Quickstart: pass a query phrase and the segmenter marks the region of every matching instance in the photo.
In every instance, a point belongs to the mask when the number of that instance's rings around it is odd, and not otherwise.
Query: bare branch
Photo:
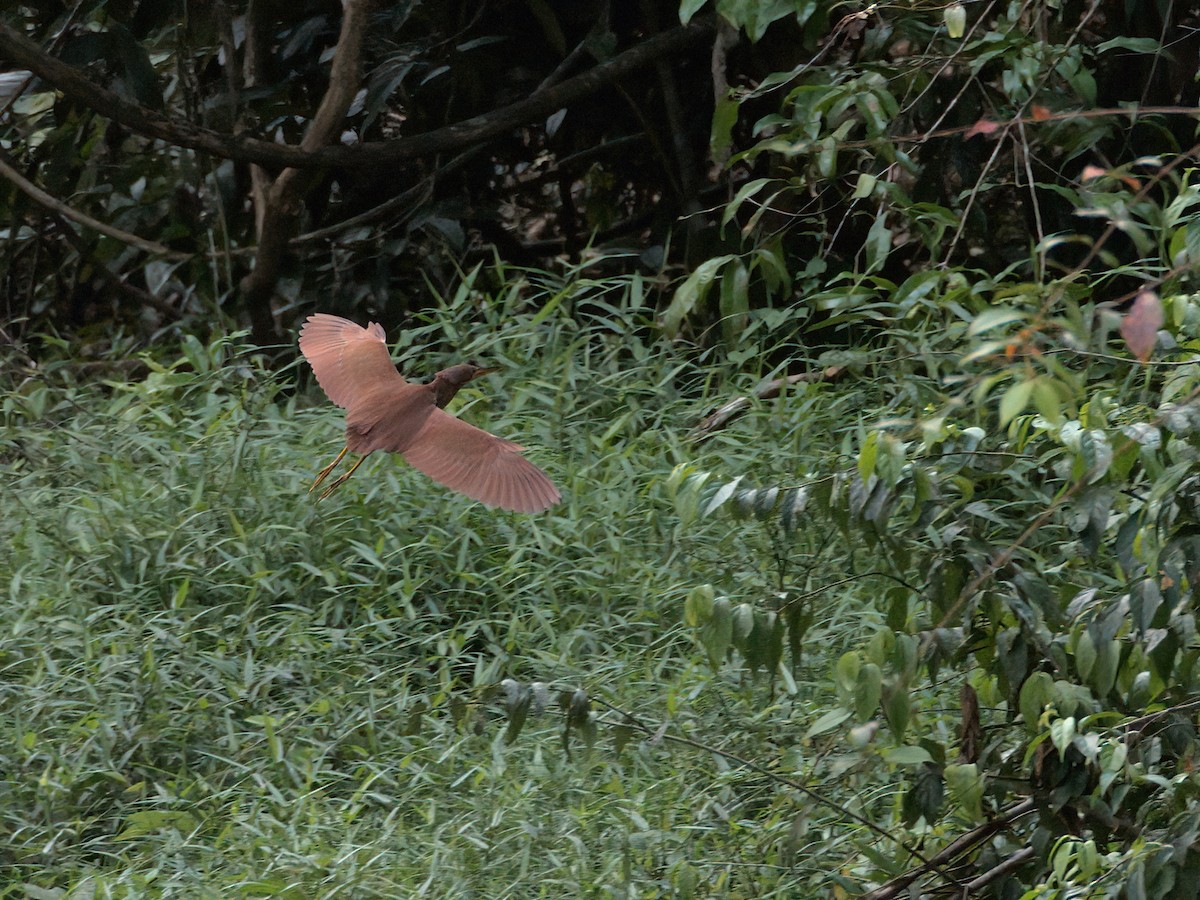
[[[161,244],[151,241],[101,222],[66,204],[44,191],[25,178],[11,165],[7,155],[0,151],[0,175],[9,181],[38,204],[55,213],[78,224],[146,252],[167,258],[178,259],[187,258],[188,254],[173,251]]]
[[[385,142],[369,142],[353,146],[331,145],[312,150],[240,135],[226,134],[187,123],[148,109],[99,86],[81,70],[47,54],[13,27],[0,22],[0,57],[34,72],[68,97],[142,135],[223,158],[278,167],[367,168],[398,164],[439,153],[453,152],[548,115],[597,92],[604,85],[652,63],[666,55],[672,55],[710,36],[714,27],[708,22],[695,21],[656,35],[581,74],[511,105],[433,131]]]
[[[689,435],[690,439],[698,442],[707,438],[714,432],[722,428],[731,420],[750,408],[753,399],[771,399],[779,395],[785,386],[805,382],[827,382],[836,380],[845,372],[845,366],[831,366],[819,371],[807,372],[763,382],[757,386],[750,397],[741,396],[727,402],[711,413],[693,428]]]
[[[242,280],[241,289],[252,318],[256,340],[261,344],[273,340],[275,329],[269,303],[279,278],[289,241],[296,231],[302,199],[317,181],[319,172],[287,168],[265,189],[256,181],[256,222],[258,226],[258,247],[253,270]],[[357,91],[360,79],[362,38],[367,25],[370,0],[344,0],[342,23],[330,73],[330,81],[319,107],[302,140],[300,149],[310,153],[337,139],[347,111]]]
[[[1006,809],[998,816],[961,835],[921,865],[907,872],[884,885],[864,895],[864,900],[886,900],[907,895],[907,889],[914,881],[938,867],[947,865],[976,848],[994,835],[1010,826],[1015,820],[1035,810],[1037,804],[1031,799],[1026,799]]]

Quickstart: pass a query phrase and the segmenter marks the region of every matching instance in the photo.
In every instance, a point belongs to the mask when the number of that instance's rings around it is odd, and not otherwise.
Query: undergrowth
[[[112,369],[14,359],[2,406],[0,452],[7,488],[0,497],[0,577],[10,593],[0,620],[3,707],[0,812],[8,896],[26,889],[99,896],[559,896],[597,891],[631,897],[722,892],[758,896],[826,883],[836,872],[828,849],[850,839],[880,840],[849,822],[818,859],[804,861],[808,835],[842,817],[720,756],[631,731],[628,723],[671,723],[704,744],[750,755],[781,729],[818,718],[830,701],[829,660],[861,627],[853,588],[828,601],[804,657],[788,661],[788,683],[735,665],[714,670],[683,620],[684,598],[697,581],[720,580],[753,598],[777,589],[785,559],[801,566],[820,536],[778,535],[756,524],[698,523],[683,533],[663,485],[675,466],[690,459],[773,477],[803,461],[783,462],[773,442],[720,439],[698,448],[686,438],[711,396],[747,388],[687,349],[654,343],[637,281],[550,283],[521,277],[505,295],[483,299],[468,286],[399,338],[401,368],[411,377],[429,376],[456,352],[503,369],[460,395],[455,412],[525,445],[563,490],[563,502],[543,516],[522,516],[484,508],[435,485],[394,457],[379,455],[325,503],[305,493],[313,473],[340,448],[342,419],[298,365],[274,374],[234,338],[203,345],[188,337],[174,359],[143,358],[148,374],[130,382]],[[814,386],[798,389],[795,406],[763,403],[744,421],[779,436],[783,447],[837,455],[842,428],[801,400]],[[504,709],[504,687],[536,684],[535,714],[545,698],[584,690],[581,721],[551,704],[516,731]],[[468,304],[485,322],[469,333],[461,324]],[[826,779],[845,778],[846,766],[824,769]],[[890,804],[887,793],[860,802]]]

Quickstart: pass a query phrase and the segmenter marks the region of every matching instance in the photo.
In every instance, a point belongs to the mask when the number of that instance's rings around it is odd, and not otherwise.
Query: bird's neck
[[[461,385],[453,383],[444,378],[439,373],[430,384],[434,394],[436,406],[444,409],[457,393]]]

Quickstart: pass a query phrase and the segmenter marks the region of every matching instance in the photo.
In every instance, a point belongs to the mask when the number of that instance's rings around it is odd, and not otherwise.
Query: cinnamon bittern
[[[521,456],[524,447],[492,435],[442,410],[464,384],[493,370],[463,363],[438,372],[428,384],[407,382],[391,362],[382,326],[371,322],[365,329],[347,319],[320,313],[310,316],[300,330],[299,345],[329,400],[346,409],[346,446],[333,462],[319,472],[309,492],[317,488],[349,452],[361,455],[351,468],[332,481],[319,498],[324,499],[351,476],[367,456],[378,449],[401,454],[406,461],[439,483],[490,506],[528,513],[543,511],[558,502],[562,496],[544,472]]]

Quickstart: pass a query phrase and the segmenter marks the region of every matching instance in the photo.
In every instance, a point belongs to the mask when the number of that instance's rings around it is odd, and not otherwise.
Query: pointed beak
[[[472,380],[488,374],[500,371],[500,367],[486,367],[477,369],[472,376]]]

